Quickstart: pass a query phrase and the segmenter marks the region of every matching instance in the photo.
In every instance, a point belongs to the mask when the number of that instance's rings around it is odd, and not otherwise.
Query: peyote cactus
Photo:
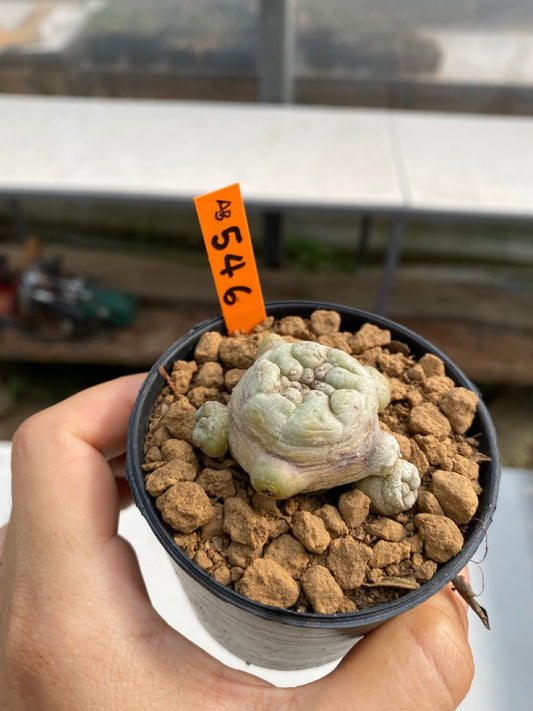
[[[385,515],[394,514],[411,507],[415,502],[420,481],[416,466],[401,458],[397,440],[379,427],[378,412],[386,407],[390,399],[389,381],[375,369],[364,365],[343,351],[309,341],[289,343],[278,336],[268,336],[262,343],[255,363],[246,371],[233,391],[227,408],[207,402],[197,411],[197,423],[193,436],[196,445],[208,454],[229,448],[231,454],[248,474],[256,491],[282,499],[304,492],[318,491],[353,482],[370,497],[374,510]],[[224,432],[228,433],[227,445]]]

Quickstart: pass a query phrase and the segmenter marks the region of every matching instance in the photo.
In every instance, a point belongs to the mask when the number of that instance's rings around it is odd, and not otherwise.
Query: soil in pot
[[[340,332],[340,315],[333,311],[317,310],[307,320],[298,316],[268,318],[248,336],[225,336],[216,331],[203,334],[197,344],[193,360],[175,362],[153,412],[144,447],[145,486],[178,546],[201,568],[219,582],[256,601],[301,612],[332,614],[365,609],[397,598],[429,581],[440,567],[462,549],[466,527],[478,509],[480,463],[488,458],[479,450],[476,433],[470,432],[478,400],[477,393],[458,386],[446,375],[444,363],[430,352],[416,359],[405,343],[392,340],[390,332],[367,322],[356,333]],[[323,492],[299,495],[278,501],[253,490],[248,476],[231,457],[210,458],[194,446],[192,438],[196,410],[209,399],[227,403],[238,380],[254,361],[259,344],[270,331],[292,340],[309,340],[346,351],[363,364],[377,368],[390,382],[391,402],[380,415],[380,425],[398,440],[402,457],[417,466],[422,482],[416,504],[411,509],[391,517],[372,512],[369,497],[350,484]]]

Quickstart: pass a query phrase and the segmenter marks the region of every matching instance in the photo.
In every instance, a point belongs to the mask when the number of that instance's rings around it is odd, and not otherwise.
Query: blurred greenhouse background
[[[445,3],[434,0],[364,0],[323,3],[318,0],[261,3],[257,0],[221,2],[214,0],[155,0],[151,2],[132,0],[41,2],[3,0],[1,9],[0,62],[0,85],[3,92],[149,98],[187,98],[255,101],[261,98],[262,60],[260,54],[263,14],[276,4],[290,6],[287,15],[292,43],[293,100],[306,103],[492,112],[529,113],[532,107],[533,60],[532,7],[523,0],[449,0]]]

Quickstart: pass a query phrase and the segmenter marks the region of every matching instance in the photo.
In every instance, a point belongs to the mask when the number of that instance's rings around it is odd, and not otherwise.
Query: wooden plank
[[[458,319],[527,329],[532,326],[533,300],[533,269],[435,268],[422,265],[418,267],[400,266],[395,284],[389,317],[400,321],[408,317],[421,317],[425,319]],[[62,256],[64,273],[96,280],[105,285],[136,294],[143,299],[169,302],[178,305],[188,303],[203,306],[213,314],[219,311],[214,284],[205,257],[200,253],[193,262],[190,256],[179,260],[77,248],[51,244],[43,248],[43,257]],[[258,265],[265,300],[300,299],[319,299],[372,311],[381,275],[380,267],[365,268],[356,273],[320,270],[312,271],[299,268],[268,269]],[[22,259],[20,247],[3,245],[0,252],[7,256],[14,270],[20,269]]]
[[[5,361],[54,362],[94,364],[112,364],[143,368],[150,367],[171,344],[196,324],[216,314],[218,309],[201,304],[162,305],[144,304],[134,325],[130,328],[101,331],[86,339],[46,341],[7,328],[0,332],[0,358]],[[533,385],[533,329],[513,329],[500,324],[487,324],[464,321],[457,319],[449,320],[420,317],[402,317],[402,323],[423,336],[447,353],[474,382]]]
[[[89,336],[81,338],[42,337],[7,328],[0,331],[0,359],[6,361],[17,361],[53,363],[108,364],[144,368],[151,366],[168,347],[182,335],[199,322],[214,315],[213,311],[205,307],[188,304],[186,309],[168,305],[164,306],[145,304],[141,309],[135,322],[131,327],[119,329],[103,329]]]
[[[391,302],[390,318],[420,333],[441,348],[476,382],[526,384],[533,384],[533,281],[531,270],[504,271],[498,276],[490,272],[402,267],[399,271]],[[149,366],[178,338],[197,323],[220,312],[215,290],[207,265],[184,264],[160,259],[51,246],[44,250],[46,254],[63,253],[66,271],[79,276],[99,278],[103,284],[138,293],[142,306],[138,319],[130,328],[101,331],[83,340],[47,342],[12,330],[0,330],[0,361],[19,361],[117,364],[144,368]],[[261,269],[260,276],[265,300],[316,299],[372,311],[381,274],[378,268],[366,268],[356,274],[288,269],[277,270]],[[5,250],[15,266],[21,256],[16,248]],[[520,281],[512,279],[515,273],[520,274]]]
[[[404,324],[429,340],[442,350],[476,383],[496,383],[514,385],[533,385],[533,329],[513,329],[502,325],[462,322],[457,319],[451,321],[416,318],[405,318]]]

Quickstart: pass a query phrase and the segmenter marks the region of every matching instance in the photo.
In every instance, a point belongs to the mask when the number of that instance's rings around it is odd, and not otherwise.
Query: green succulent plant
[[[208,454],[228,450],[249,476],[252,486],[258,491],[278,499],[284,499],[299,493],[323,490],[353,482],[369,496],[375,511],[390,515],[410,508],[415,502],[420,481],[417,467],[401,458],[397,440],[379,426],[378,413],[391,401],[388,380],[374,368],[363,365],[344,351],[309,341],[287,342],[279,336],[266,336],[260,347],[255,363],[245,372],[233,391],[228,406],[207,402],[197,411],[197,424],[193,434],[194,443]]]

